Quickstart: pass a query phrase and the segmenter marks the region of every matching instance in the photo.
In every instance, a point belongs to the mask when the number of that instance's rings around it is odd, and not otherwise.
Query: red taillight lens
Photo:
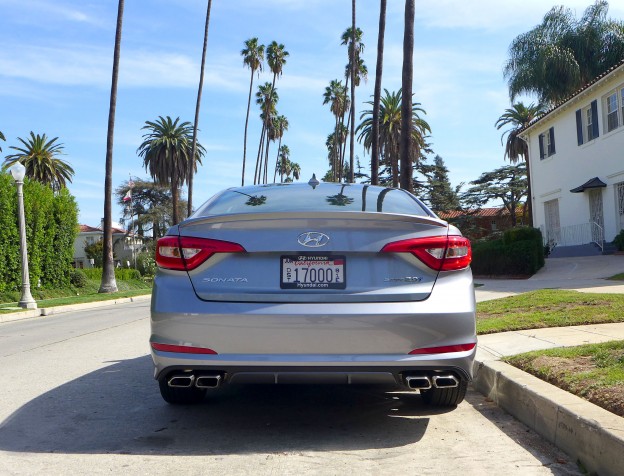
[[[190,270],[194,269],[203,263],[215,253],[226,253],[245,252],[245,249],[240,245],[235,243],[217,240],[180,236],[166,236],[158,240],[156,250],[156,263],[163,268],[177,270]]]
[[[217,352],[211,349],[207,348],[187,346],[174,345],[157,343],[151,343],[151,347],[155,350],[159,351],[177,353],[203,354],[217,354]]]
[[[467,344],[462,344],[446,346],[425,348],[415,349],[408,353],[411,355],[426,354],[438,354],[443,353],[462,352],[469,351],[475,348],[476,343],[471,343]]]
[[[433,237],[419,238],[399,241],[387,244],[382,248],[381,252],[410,252],[431,268],[437,271],[449,271],[458,270],[466,268],[470,265],[472,255],[470,242],[467,238],[460,236],[439,236]]]

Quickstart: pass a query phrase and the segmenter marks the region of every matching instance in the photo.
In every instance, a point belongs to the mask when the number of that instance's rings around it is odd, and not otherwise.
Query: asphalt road
[[[152,366],[148,351],[149,302],[142,302],[0,324],[0,475],[135,474],[374,474],[514,475],[581,474],[572,460],[471,389],[466,400],[454,410],[436,410],[422,404],[419,394],[372,387],[308,386],[239,386],[215,391],[202,406],[174,407],[162,401],[152,374]]]

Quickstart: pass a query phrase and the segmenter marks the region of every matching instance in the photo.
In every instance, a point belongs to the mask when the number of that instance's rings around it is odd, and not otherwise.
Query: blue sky
[[[282,141],[291,149],[291,159],[301,165],[303,179],[324,174],[328,167],[325,141],[333,126],[333,117],[321,98],[331,79],[342,78],[347,51],[340,43],[340,35],[351,23],[351,2],[347,0],[213,0],[203,98],[201,107],[199,140],[208,152],[195,180],[194,203],[198,205],[223,188],[240,185],[244,127],[250,71],[243,67],[240,51],[246,39],[257,36],[264,45],[274,40],[284,44],[290,55],[276,86],[280,97],[278,111],[288,117],[290,127]],[[86,0],[0,0],[0,128],[8,141],[0,144],[5,155],[20,137],[27,137],[31,131],[58,138],[65,146],[65,158],[77,172],[70,187],[80,206],[80,223],[98,225],[102,215],[107,122],[117,1]],[[445,159],[453,185],[476,179],[481,173],[503,165],[503,149],[494,122],[510,104],[502,70],[512,38],[534,27],[553,4],[564,4],[581,14],[591,0],[571,0],[551,4],[540,0],[416,0],[414,100],[422,103],[432,130],[433,151]],[[114,186],[132,176],[148,177],[136,152],[145,121],[168,115],[193,122],[206,6],[206,0],[126,0],[124,19],[114,149]],[[387,12],[383,86],[392,92],[401,85],[403,1],[389,0]],[[356,21],[364,33],[364,58],[369,70],[369,81],[356,90],[357,116],[371,97],[374,84],[378,19],[378,0],[359,0]],[[259,111],[252,105],[248,138],[248,157],[254,162],[260,131]],[[610,16],[624,19],[624,0],[611,0]],[[365,165],[370,159],[356,142],[356,154]],[[266,71],[254,85],[272,79]],[[252,171],[245,182],[252,181]]]

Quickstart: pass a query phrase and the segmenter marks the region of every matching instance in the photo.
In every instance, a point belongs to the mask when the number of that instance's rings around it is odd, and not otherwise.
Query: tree
[[[520,160],[524,161],[526,165],[528,185],[528,195],[527,204],[529,220],[529,226],[533,226],[532,211],[530,170],[528,156],[528,144],[519,137],[519,131],[528,126],[532,121],[545,112],[545,108],[541,104],[525,106],[522,102],[514,103],[511,108],[506,109],[503,115],[501,115],[495,124],[498,130],[506,126],[512,126],[504,131],[501,137],[501,145],[505,140],[505,156],[510,162],[515,164]]]
[[[609,6],[607,0],[598,0],[585,10],[581,18],[577,20],[572,10],[563,6],[556,6],[546,13],[541,24],[514,39],[509,48],[509,58],[504,67],[504,77],[508,80],[509,94],[512,101],[520,94],[536,94],[540,102],[552,105],[564,99],[595,78],[620,62],[624,56],[624,22],[608,19],[607,15]]]
[[[124,4],[124,0],[119,0],[118,7],[113,63],[108,122],[105,174],[104,222],[103,227],[103,269],[101,283],[98,293],[107,293],[116,292],[117,288],[114,270],[114,265],[112,235],[112,187],[114,134],[115,116],[117,97],[117,88],[118,78]]]
[[[250,68],[251,73],[250,78],[250,84],[247,109],[245,125],[244,140],[244,149],[241,186],[244,186],[245,171],[248,124],[253,85],[254,73],[259,73],[262,71],[264,59],[264,45],[258,45],[258,38],[255,37],[245,41],[245,48],[241,50],[241,54],[243,57],[243,64]]]
[[[399,145],[401,134],[402,122],[401,117],[402,91],[391,92],[384,88],[384,95],[380,101],[379,128],[379,142],[380,164],[390,170],[391,178],[393,187],[399,187]],[[411,133],[412,137],[410,154],[412,162],[416,162],[422,151],[429,151],[429,145],[426,141],[427,134],[431,132],[429,124],[424,119],[420,118],[419,113],[427,114],[420,106],[420,103],[412,103],[412,110]],[[356,130],[359,131],[358,141],[364,145],[365,151],[369,151],[372,143],[372,129],[373,123],[372,110],[365,110],[360,117],[362,121]],[[374,105],[370,100],[367,104]]]
[[[69,164],[57,157],[63,153],[64,147],[62,143],[57,143],[58,137],[48,140],[46,134],[34,134],[31,130],[29,139],[25,140],[18,137],[18,141],[22,143],[24,147],[19,147],[11,146],[10,148],[18,152],[17,153],[6,156],[2,169],[6,170],[19,161],[26,169],[26,176],[38,182],[49,186],[56,192],[65,187],[68,181],[71,182],[74,174],[74,170]]]
[[[5,137],[1,131],[0,132],[0,140],[6,141],[4,140],[6,140]],[[0,152],[2,152],[2,148],[0,146]]]
[[[194,124],[193,129],[192,150],[191,157],[195,157],[197,148],[197,135],[202,91],[204,75],[206,51],[207,50],[208,34],[211,6],[212,0],[208,0],[207,7],[205,26],[203,42],[202,59],[201,61],[200,76],[197,97]],[[188,194],[187,215],[192,214],[192,202],[193,180],[196,167],[191,167],[189,170],[188,183]]]
[[[278,166],[280,160],[281,148],[281,144],[284,133],[288,130],[289,123],[286,117],[282,115],[278,115],[275,119],[273,123],[273,137],[278,140],[278,150],[276,158],[276,163],[273,182],[275,183],[277,174]]]
[[[277,77],[281,76],[283,71],[283,67],[287,62],[286,58],[289,56],[289,52],[285,50],[285,46],[283,44],[279,44],[274,40],[267,48],[267,62],[270,69],[273,74],[272,88],[274,89]]]
[[[410,112],[412,108],[413,59],[415,2],[413,0],[405,0],[405,7],[404,37],[403,48],[402,89],[403,90],[401,113],[400,158],[401,168],[401,188],[405,189],[410,192],[413,191],[412,176],[413,172],[412,147],[412,134],[407,131],[412,131],[412,116]]]
[[[277,92],[268,81],[264,85],[260,85],[256,94],[256,103],[260,106],[261,112],[260,116],[262,120],[263,125],[261,133],[255,172],[254,179],[254,184],[258,184],[262,182],[263,162],[265,144],[265,139],[268,145],[269,128],[272,120],[276,114],[276,105],[279,99]]]
[[[88,259],[94,259],[94,267],[100,268],[103,264],[103,240],[101,239],[85,246],[84,249],[85,254]]]
[[[174,225],[180,222],[180,216],[178,207],[179,197],[179,190],[189,176],[189,168],[195,168],[200,163],[205,151],[201,144],[197,144],[197,151],[195,160],[192,159],[192,136],[193,130],[192,125],[188,122],[179,123],[179,117],[174,121],[168,116],[164,118],[160,116],[155,122],[147,121],[143,129],[149,131],[142,136],[144,140],[137,150],[138,155],[143,158],[143,165],[157,184],[170,185],[172,201],[172,221]]]
[[[520,204],[522,199],[527,196],[527,187],[526,168],[524,163],[516,165],[509,165],[501,167],[493,171],[482,173],[478,179],[469,183],[474,186],[468,189],[463,199],[474,207],[481,207],[490,201],[497,200],[502,201],[504,206],[509,213],[511,218],[512,226],[516,226],[517,222],[516,215],[517,209]]]
[[[350,105],[350,101],[347,95],[347,90],[340,80],[336,79],[331,81],[329,86],[326,87],[323,97],[323,104],[330,104],[330,110],[334,116],[335,122],[334,136],[335,140],[331,150],[333,153],[331,164],[333,172],[333,180],[341,181],[341,168],[339,166],[343,160],[341,153],[343,141],[342,139],[340,118],[344,116]]]
[[[451,185],[448,175],[449,171],[444,162],[443,158],[436,154],[433,165],[429,166],[430,170],[430,174],[427,178],[428,187],[427,187],[429,195],[428,200],[431,207],[435,212],[456,210],[460,208],[460,202],[458,193],[461,185],[454,189]]]
[[[277,166],[276,164],[276,169],[280,174],[280,183],[284,183],[284,175],[287,175],[289,173],[290,159],[289,161],[290,151],[288,145],[281,145],[279,148]]]
[[[129,181],[125,181],[115,189],[116,203],[123,208],[124,213],[120,223],[127,224],[130,220],[133,225],[125,227],[130,231],[136,232],[140,237],[150,233],[155,241],[160,238],[172,224],[172,211],[171,206],[172,200],[171,191],[168,186],[132,177],[133,186],[131,191],[132,197],[131,201],[124,200],[130,189]],[[185,200],[180,199],[178,208],[180,215],[187,209]]]
[[[354,152],[355,130],[355,106],[356,108],[355,97],[356,69],[356,65],[359,65],[359,56],[356,57],[355,44],[356,20],[356,0],[352,0],[352,30],[350,62],[351,62],[351,98],[350,119],[351,123],[350,134],[350,158],[349,163],[350,165],[349,182],[353,184],[354,180],[353,172],[354,170]]]
[[[380,4],[379,25],[377,51],[376,73],[375,78],[374,94],[372,115],[371,148],[371,185],[379,185],[379,120],[380,106],[381,88],[383,68],[384,39],[385,33],[386,0],[381,0]]]

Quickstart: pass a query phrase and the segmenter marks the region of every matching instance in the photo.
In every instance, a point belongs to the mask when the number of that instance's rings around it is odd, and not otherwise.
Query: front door
[[[602,189],[594,189],[589,191],[590,213],[590,219],[592,231],[592,241],[601,244],[603,240],[604,234],[603,204],[602,193]]]
[[[553,246],[561,242],[561,236],[558,199],[557,199],[544,202],[546,234],[546,242]]]
[[[616,191],[616,198],[617,208],[619,216],[619,229],[615,231],[618,232],[624,228],[624,182],[621,182],[615,185]]]

